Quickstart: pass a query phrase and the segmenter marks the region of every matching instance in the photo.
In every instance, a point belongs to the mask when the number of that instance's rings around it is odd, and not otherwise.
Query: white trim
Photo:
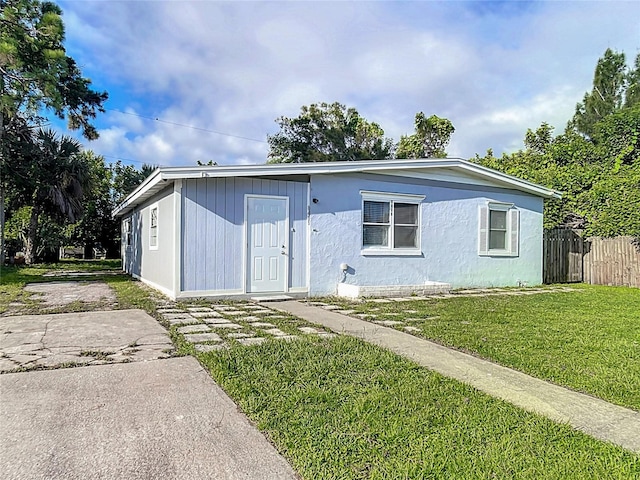
[[[478,256],[501,257],[519,257],[519,245],[521,235],[519,225],[512,225],[514,216],[510,212],[516,211],[515,219],[519,222],[519,209],[513,203],[497,202],[490,201],[485,204],[479,206],[478,243]],[[505,245],[505,249],[490,249],[490,242],[491,224],[490,226],[491,211],[500,211],[505,212],[506,220]],[[483,215],[487,215],[483,222],[486,222],[486,229],[482,229]],[[513,237],[514,232],[518,233],[514,246]],[[483,242],[486,246],[486,251],[481,248]]]
[[[168,288],[162,286],[156,283],[144,278],[137,274],[131,273],[132,277],[149,286],[159,291],[170,298],[171,300],[175,300],[176,298],[175,292]]]
[[[306,223],[306,282],[307,292],[310,291],[311,279],[311,235],[312,231],[311,224],[311,185],[309,182],[307,185],[307,201],[306,212],[307,216]]]
[[[360,190],[360,194],[363,198],[363,200],[380,201],[394,201],[402,203],[409,203],[416,204],[420,203],[425,199],[425,195],[410,194],[400,193],[384,192],[370,191]]]
[[[487,202],[487,207],[491,210],[503,211],[507,211],[515,207],[515,203],[495,202]]]
[[[177,295],[176,299],[188,298],[201,297],[217,297],[231,295],[243,295],[248,294],[241,289],[234,289],[230,290],[192,290],[182,291]]]
[[[360,190],[361,200],[360,247],[362,256],[422,256],[421,241],[422,219],[422,210],[421,205],[426,196],[424,195],[384,192],[379,192]],[[364,231],[364,205],[365,201],[375,201],[389,203],[389,246],[385,248],[381,246],[374,246],[368,247],[364,246],[363,229]],[[412,248],[393,247],[395,222],[393,207],[393,203],[405,203],[417,206],[416,247]]]
[[[179,179],[174,182],[173,199],[173,214],[174,227],[173,232],[174,236],[173,259],[173,286],[174,292],[180,292],[182,269],[182,224],[182,180]]]
[[[149,206],[149,223],[148,242],[149,250],[158,250],[159,246],[160,229],[159,224],[160,226],[159,215],[159,203],[155,202]],[[153,246],[151,242],[152,238],[152,213],[155,208],[156,212],[156,244]]]
[[[562,193],[461,159],[450,158],[445,159],[381,160],[373,160],[353,162],[327,162],[292,164],[278,164],[178,167],[164,167],[156,170],[118,206],[112,212],[112,216],[121,216],[159,191],[169,185],[165,182],[181,179],[198,178],[247,177],[267,175],[274,176],[357,173],[368,172],[381,172],[392,175],[400,171],[409,171],[409,175],[416,173],[424,173],[432,169],[458,170],[481,178],[480,185],[487,186],[487,180],[500,187],[517,190],[545,198],[562,198]]]
[[[244,227],[244,238],[243,245],[244,249],[243,256],[243,279],[244,283],[243,287],[244,293],[252,294],[265,293],[268,292],[249,292],[248,289],[249,278],[248,255],[249,229],[247,218],[248,218],[248,202],[249,198],[277,199],[285,201],[285,210],[286,214],[285,221],[285,255],[284,278],[284,291],[275,293],[289,293],[289,278],[290,256],[290,234],[291,236],[290,225],[289,196],[257,194],[244,194],[244,217],[243,221]]]
[[[394,250],[392,249],[370,248],[362,248],[360,254],[363,256],[423,256],[422,250],[418,249],[398,249]]]

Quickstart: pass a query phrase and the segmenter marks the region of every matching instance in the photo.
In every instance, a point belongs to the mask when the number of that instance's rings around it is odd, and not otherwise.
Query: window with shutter
[[[479,211],[478,251],[479,255],[488,256],[519,256],[519,210],[511,204],[491,202],[486,205],[481,205]]]

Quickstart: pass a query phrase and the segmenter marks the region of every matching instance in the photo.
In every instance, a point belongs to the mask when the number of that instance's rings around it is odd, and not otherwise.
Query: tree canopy
[[[407,136],[401,136],[396,153],[396,158],[443,158],[448,155],[445,150],[455,129],[452,123],[447,119],[433,115],[427,118],[422,111],[415,115],[415,133]]]
[[[268,155],[270,163],[293,163],[339,161],[347,161],[367,159],[381,159],[390,158],[392,151],[392,141],[384,137],[384,130],[377,124],[366,120],[354,109],[336,102],[331,104],[323,103],[303,106],[299,116],[295,118],[281,117],[276,120],[281,130],[277,133],[268,137],[270,150]]]
[[[43,108],[51,111],[61,119],[67,118],[70,129],[80,129],[86,138],[95,139],[99,135],[91,122],[98,111],[104,111],[102,106],[107,98],[107,93],[93,90],[89,79],[84,78],[74,59],[66,55],[64,44],[64,27],[61,10],[55,3],[33,0],[3,0],[0,15],[0,81],[2,124],[3,133],[11,131],[18,116],[30,123],[39,123]]]
[[[0,259],[4,260],[5,195],[11,193],[24,200],[27,205],[46,190],[56,191],[56,186],[52,183],[47,187],[41,182],[56,182],[52,176],[44,180],[41,176],[25,175],[24,171],[35,171],[32,167],[43,161],[38,155],[46,152],[42,148],[48,135],[38,134],[34,136],[31,132],[42,124],[43,116],[49,112],[62,119],[67,118],[69,128],[79,130],[86,139],[98,138],[98,133],[92,122],[98,112],[102,112],[108,94],[91,89],[91,81],[83,76],[74,59],[66,55],[64,44],[64,26],[61,16],[62,10],[52,2],[33,0],[2,0],[0,13],[0,240]],[[53,169],[72,167],[65,159]],[[62,212],[72,218],[75,214],[75,208],[68,208]],[[39,208],[34,205],[32,215],[39,216]],[[70,142],[64,140],[59,146],[69,146]],[[54,158],[71,158],[62,155]],[[24,165],[30,161],[34,165]]]
[[[524,138],[525,149],[496,159],[491,151],[472,160],[484,165],[563,192],[562,200],[550,200],[545,203],[545,228],[565,226],[578,220],[588,235],[605,236],[630,235],[640,238],[640,102],[637,96],[640,60],[639,54],[632,69],[625,66],[623,54],[613,52],[608,49],[596,66],[592,91],[586,93],[573,118],[568,124],[564,132],[554,137],[552,125],[544,123],[534,131],[528,130]]]

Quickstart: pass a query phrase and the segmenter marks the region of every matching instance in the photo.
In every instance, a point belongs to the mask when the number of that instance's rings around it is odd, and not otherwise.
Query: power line
[[[129,115],[154,121],[174,126],[178,126],[191,129],[220,135],[235,138],[256,142],[263,143],[269,143],[267,141],[232,134],[204,128],[169,121],[160,119],[156,117],[152,117],[141,115],[136,113],[121,111],[121,110],[105,108],[105,110],[114,112],[119,113],[125,115]]]

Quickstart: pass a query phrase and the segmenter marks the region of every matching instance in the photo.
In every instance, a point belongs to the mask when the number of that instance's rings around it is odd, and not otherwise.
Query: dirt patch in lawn
[[[97,304],[101,306],[114,306],[118,303],[114,292],[105,282],[85,282],[70,281],[66,282],[57,282],[35,283],[29,284],[25,286],[25,291],[35,294],[30,299],[40,302],[45,308],[52,308],[65,306],[75,302]]]

